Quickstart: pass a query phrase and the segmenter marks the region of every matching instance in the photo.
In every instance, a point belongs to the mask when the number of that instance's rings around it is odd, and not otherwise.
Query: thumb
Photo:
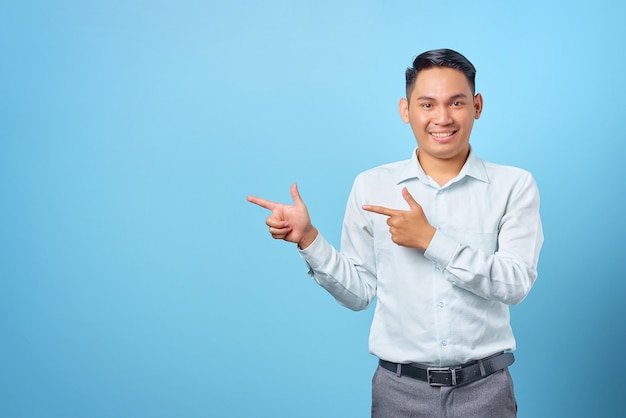
[[[402,190],[402,194],[404,199],[408,203],[411,210],[420,209],[421,209],[421,205],[415,200],[406,187],[405,186]]]
[[[304,203],[299,193],[298,188],[296,183],[293,183],[291,187],[291,195],[295,205],[298,206],[304,206]]]

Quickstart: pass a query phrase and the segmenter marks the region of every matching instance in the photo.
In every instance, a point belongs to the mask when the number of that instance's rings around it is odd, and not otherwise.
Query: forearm
[[[542,241],[542,235],[528,236],[526,251],[516,253],[505,250],[500,250],[494,253],[474,245],[462,244],[458,240],[438,231],[425,254],[443,274],[445,278],[453,284],[486,299],[498,301],[509,305],[521,302],[529,292],[537,276],[537,260]]]
[[[357,260],[353,260],[338,251],[322,236],[318,233],[313,242],[304,249],[300,250],[300,254],[309,267],[309,273],[316,282],[325,289],[342,305],[353,310],[362,310],[368,307],[375,295],[376,291],[375,279]]]

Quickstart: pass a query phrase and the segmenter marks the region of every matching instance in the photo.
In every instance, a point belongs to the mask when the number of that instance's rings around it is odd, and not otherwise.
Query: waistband
[[[389,362],[384,360],[379,360],[379,365],[386,370],[396,373],[399,377],[404,376],[426,382],[432,386],[454,386],[466,384],[481,379],[509,366],[514,363],[514,355],[510,352],[500,352],[482,359],[469,362],[459,366],[443,367],[431,367],[414,363],[406,364]]]

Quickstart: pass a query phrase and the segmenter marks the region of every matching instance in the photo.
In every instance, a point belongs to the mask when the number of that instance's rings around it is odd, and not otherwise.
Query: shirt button
[[[443,302],[439,302],[437,306],[440,308],[443,308],[444,307],[444,303]]]
[[[446,340],[443,340],[441,343],[441,345],[445,347],[446,345],[447,347],[447,343],[448,344]]]

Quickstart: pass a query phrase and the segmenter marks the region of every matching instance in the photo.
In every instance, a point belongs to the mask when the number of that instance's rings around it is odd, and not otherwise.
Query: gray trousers
[[[508,368],[498,371],[491,375],[477,381],[465,385],[446,387],[432,387],[428,383],[407,377],[399,377],[394,373],[378,366],[372,381],[372,418],[379,418],[508,418],[517,416],[517,405],[514,393],[513,383]]]

